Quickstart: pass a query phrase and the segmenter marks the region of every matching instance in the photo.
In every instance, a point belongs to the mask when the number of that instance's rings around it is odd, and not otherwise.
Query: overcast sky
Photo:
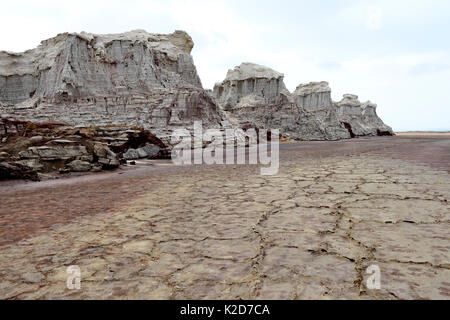
[[[331,84],[333,100],[339,101],[344,93],[358,94],[361,101],[370,100],[378,104],[378,115],[396,131],[413,130],[450,130],[450,0],[384,0],[362,1],[345,0],[315,1],[247,1],[243,0],[209,1],[157,1],[153,0],[101,1],[30,0],[26,1],[2,1],[0,15],[0,50],[21,51],[36,47],[40,41],[63,32],[117,33],[137,29],[158,33],[169,33],[179,29],[187,31],[195,42],[193,57],[205,88],[210,88],[225,77],[227,70],[243,62],[252,62],[265,65],[285,74],[285,83],[291,92],[301,83],[325,80]]]

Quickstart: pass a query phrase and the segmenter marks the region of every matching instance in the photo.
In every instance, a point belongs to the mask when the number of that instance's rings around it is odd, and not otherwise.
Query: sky
[[[43,40],[64,32],[118,33],[142,28],[150,33],[170,33],[176,30],[184,30],[190,34],[195,44],[192,54],[204,87],[211,88],[225,78],[227,71],[244,62],[262,64],[285,74],[286,87],[292,92],[299,84],[314,81],[329,81],[333,100],[339,101],[345,93],[357,94],[362,102],[369,100],[378,104],[378,115],[396,131],[421,130],[450,130],[450,0],[375,0],[369,1],[340,0],[302,1],[231,0],[221,1],[202,0],[182,1],[130,0],[124,1],[110,0],[104,1],[18,0],[14,1],[2,1],[0,15],[0,50],[19,52],[36,47]]]

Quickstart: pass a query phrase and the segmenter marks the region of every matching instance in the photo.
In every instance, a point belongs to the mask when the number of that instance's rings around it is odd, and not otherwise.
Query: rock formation
[[[6,162],[0,162],[0,180],[23,179],[35,181],[39,181],[39,177],[36,171],[31,168],[27,166],[22,165],[18,163],[11,164]]]
[[[335,139],[344,139],[349,138],[349,132],[338,118],[337,109],[331,98],[331,89],[329,86],[328,82],[323,81],[321,82],[311,82],[307,84],[302,84],[297,87],[293,94],[295,101],[302,107],[309,112],[312,113],[319,122],[324,131],[326,132]]]
[[[371,136],[392,135],[393,131],[392,128],[384,124],[382,120],[378,117],[376,111],[377,105],[369,101],[362,104],[358,99],[358,95],[349,94],[345,94],[342,100],[335,104],[337,108],[339,120],[343,123],[353,136]]]
[[[6,103],[16,104],[32,97],[39,98],[52,98],[56,100],[72,100],[92,96],[111,96],[123,94],[139,93],[144,94],[154,89],[172,89],[186,83],[201,89],[201,83],[190,55],[193,44],[192,39],[184,32],[178,31],[170,35],[157,35],[138,30],[122,34],[112,35],[96,35],[85,33],[66,33],[42,42],[38,48],[21,53],[0,52],[0,99]]]
[[[139,30],[126,33],[111,35],[97,35],[86,33],[66,33],[42,42],[38,48],[21,53],[0,52],[0,100],[5,104],[0,107],[2,117],[24,121],[43,122],[53,121],[88,127],[94,125],[119,124],[134,125],[148,129],[167,142],[173,128],[192,126],[194,120],[202,120],[205,127],[220,127],[222,115],[208,93],[203,89],[190,53],[194,43],[189,35],[180,30],[168,35],[152,34]]]
[[[232,70],[229,70],[225,79],[222,83],[216,84],[213,93],[217,100],[224,110],[228,111],[232,111],[239,108],[246,103],[256,102],[274,103],[280,94],[288,92],[283,81],[284,75],[266,67],[251,63],[242,63],[241,65]],[[245,101],[240,101],[244,98]]]
[[[215,85],[214,96],[219,104],[225,111],[232,124],[242,128],[279,128],[281,134],[285,137],[297,140],[336,140],[350,137],[348,132],[336,119],[335,112],[330,111],[333,106],[328,92],[320,93],[318,88],[313,87],[298,89],[294,95],[290,94],[283,81],[284,75],[269,68],[251,63],[244,63],[234,69],[229,71],[224,81]],[[307,107],[302,105],[307,101]],[[321,116],[317,117],[319,112]]]
[[[169,149],[156,137],[147,131],[128,126],[116,126],[81,128],[77,128],[58,123],[52,123],[38,124],[29,122],[25,123],[17,121],[1,121],[0,126],[0,137],[2,142],[0,146],[0,179],[24,178],[36,180],[42,174],[97,171],[113,169],[118,167],[121,161],[143,158],[164,158],[170,155]]]
[[[127,160],[139,158],[168,156],[172,131],[179,128],[192,130],[194,121],[203,121],[203,128],[233,128],[238,131],[249,129],[279,129],[283,137],[296,140],[335,140],[367,135],[392,135],[392,129],[384,124],[376,113],[376,105],[370,102],[361,104],[355,95],[345,95],[342,101],[335,103],[331,100],[331,90],[326,82],[311,83],[298,86],[292,95],[285,87],[283,74],[266,67],[251,63],[244,63],[229,71],[224,81],[216,85],[213,91],[203,89],[190,53],[194,45],[190,36],[181,30],[170,34],[150,34],[141,29],[121,34],[99,35],[87,33],[65,33],[44,41],[36,48],[22,53],[0,52],[0,152],[7,152],[1,175],[17,176],[21,172],[30,176],[22,166],[38,171],[47,171],[49,162],[60,163],[55,167],[64,171],[88,171],[117,166],[120,158]],[[11,137],[29,129],[30,125],[40,127],[57,123],[55,131],[39,141],[25,134],[22,140]],[[13,139],[22,147],[17,153],[9,154]],[[76,132],[91,132],[94,128],[102,128],[93,135],[78,137]],[[61,130],[74,133],[68,137]]]

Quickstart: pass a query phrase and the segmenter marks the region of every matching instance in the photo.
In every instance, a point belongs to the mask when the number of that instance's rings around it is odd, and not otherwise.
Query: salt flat
[[[165,165],[140,165],[117,172],[97,174],[63,180],[0,185],[0,299],[7,299],[263,299],[450,299],[450,138],[446,136],[399,136],[357,139],[335,142],[304,142],[281,145],[279,175],[261,177],[258,166],[247,165],[180,167]],[[77,264],[81,271],[81,290],[68,290],[66,267]],[[379,266],[382,287],[378,290],[366,288],[367,268],[372,265]]]

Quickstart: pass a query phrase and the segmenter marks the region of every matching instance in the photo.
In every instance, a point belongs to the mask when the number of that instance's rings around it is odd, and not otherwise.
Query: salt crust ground
[[[221,166],[178,169],[144,167],[83,180],[78,178],[54,185],[42,184],[0,187],[0,230],[3,241],[0,251],[0,299],[11,299],[322,299],[450,299],[450,182],[449,171],[450,139],[446,137],[396,137],[333,142],[301,143],[282,146],[280,174],[263,178],[255,166]],[[370,290],[365,287],[366,267],[375,263],[381,268],[381,290]],[[81,290],[70,291],[66,287],[68,265],[79,265],[82,273]]]

